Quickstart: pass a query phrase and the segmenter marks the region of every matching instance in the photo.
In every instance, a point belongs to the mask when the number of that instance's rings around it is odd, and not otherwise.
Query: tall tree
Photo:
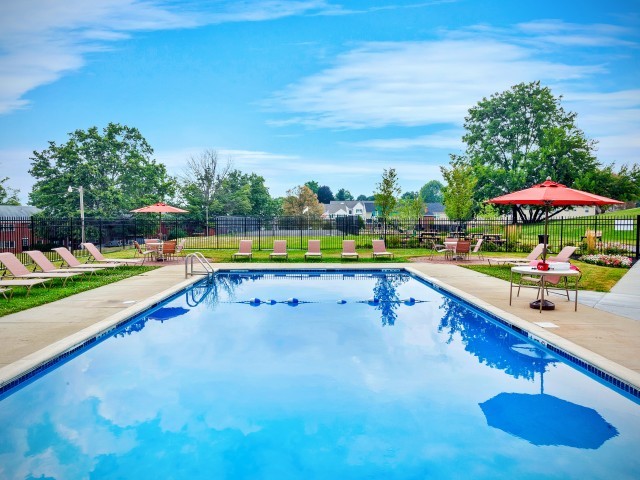
[[[548,87],[541,87],[539,82],[517,84],[506,92],[493,94],[489,100],[485,98],[469,110],[469,114],[465,119],[463,140],[467,145],[464,160],[471,166],[478,182],[474,198],[478,201],[522,189],[543,181],[549,176],[556,181],[572,187],[576,180],[597,168],[598,163],[594,155],[595,142],[586,138],[584,134],[576,125],[576,114],[564,110],[561,105],[561,97],[555,98]],[[522,221],[538,221],[543,215],[542,209],[523,209],[517,206],[516,210]]]
[[[63,146],[51,141],[48,148],[40,152],[34,151],[29,173],[37,180],[29,196],[30,203],[41,208],[49,215],[71,215],[78,211],[78,198],[65,194],[69,186],[83,186],[86,216],[107,216],[120,215],[140,206],[164,200],[174,195],[176,183],[167,173],[165,166],[152,159],[153,150],[136,128],[110,123],[100,132],[96,126],[85,130],[77,130],[69,135],[69,139]]]
[[[442,190],[444,186],[442,183],[437,180],[431,180],[424,185],[420,190],[419,194],[425,203],[442,203]]]
[[[454,157],[450,163],[450,169],[441,165],[440,169],[447,185],[442,189],[445,212],[450,219],[455,220],[466,220],[472,218],[474,203],[473,196],[477,181],[470,166],[459,160]]]
[[[309,181],[304,184],[306,186],[314,192],[312,193],[318,194],[319,187],[320,187],[318,182],[316,181]]]
[[[182,194],[193,212],[194,209],[196,214],[200,218],[200,213],[208,226],[209,223],[209,213],[212,207],[214,200],[224,181],[228,176],[232,166],[230,158],[222,162],[217,151],[212,149],[207,149],[197,155],[193,155],[188,159],[184,173],[180,180],[180,186]]]
[[[324,207],[320,203],[317,196],[308,187],[303,185],[287,191],[287,196],[283,201],[283,211],[285,215],[301,215],[320,216],[324,211]]]
[[[404,218],[415,219],[419,218],[423,216],[425,212],[425,203],[419,195],[415,194],[404,197],[399,201],[399,208],[398,208],[400,216]]]
[[[0,179],[0,205],[11,205],[15,206],[20,205],[20,202],[18,196],[19,191],[4,185],[10,179],[7,177]]]
[[[349,201],[353,200],[353,196],[352,195],[349,191],[343,188],[340,188],[336,194],[335,199],[341,201]]]
[[[383,170],[381,182],[376,185],[377,189],[374,193],[375,202],[381,217],[388,218],[393,212],[398,202],[398,197],[401,193],[396,172],[392,167],[387,170]]]
[[[577,180],[574,186],[579,189],[618,200],[628,202],[632,202],[640,200],[640,164],[633,164],[632,166],[622,165],[616,173],[613,164],[589,173]]]
[[[328,186],[320,186],[317,193],[317,198],[319,202],[323,204],[327,204],[331,202],[330,201],[334,200],[334,196],[331,190]]]

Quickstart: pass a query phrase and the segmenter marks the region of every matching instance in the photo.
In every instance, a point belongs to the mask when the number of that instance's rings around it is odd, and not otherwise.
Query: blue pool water
[[[248,274],[220,274],[212,284],[202,283],[140,317],[113,336],[5,396],[0,402],[0,478],[255,479],[411,479],[415,478],[622,479],[639,478],[640,403],[595,380],[457,300],[404,273],[300,275]]]

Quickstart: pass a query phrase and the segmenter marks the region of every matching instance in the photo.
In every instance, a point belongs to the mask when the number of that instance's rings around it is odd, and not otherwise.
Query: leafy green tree
[[[493,94],[489,100],[485,98],[469,110],[469,114],[465,119],[463,140],[467,145],[465,156],[459,158],[471,166],[478,181],[474,199],[480,201],[532,186],[543,181],[549,176],[556,181],[571,187],[581,177],[597,168],[598,163],[594,155],[595,142],[586,138],[584,134],[576,125],[576,114],[564,110],[561,105],[561,97],[555,98],[548,87],[541,87],[539,82],[517,84],[506,92]],[[544,214],[543,209],[515,207],[515,211],[523,221],[539,221]]]
[[[309,187],[303,185],[287,191],[287,197],[284,198],[283,203],[283,211],[285,215],[299,215],[320,216],[324,211],[323,205],[318,201],[318,197],[313,193]]]
[[[227,159],[226,162],[221,162],[217,150],[207,149],[197,155],[190,157],[187,162],[184,174],[180,180],[180,190],[189,207],[189,209],[196,217],[204,219],[207,224],[209,224],[209,214],[216,196],[231,169],[231,160]]]
[[[327,204],[331,202],[330,201],[334,200],[334,196],[331,190],[328,186],[320,186],[317,193],[317,198],[319,202],[323,204]]]
[[[450,219],[455,220],[467,220],[472,217],[474,204],[473,194],[477,184],[477,180],[471,167],[453,157],[449,168],[441,166],[440,169],[447,185],[442,189],[445,212]]]
[[[351,193],[347,190],[343,188],[341,188],[336,194],[335,199],[341,201],[349,201],[353,200],[353,197]]]
[[[309,181],[304,184],[306,186],[310,189],[317,195],[318,193],[319,187],[320,187],[318,182],[316,181]]]
[[[361,201],[374,201],[375,199],[375,197],[373,195],[369,196],[362,194],[358,196],[356,200]]]
[[[381,217],[388,219],[395,209],[398,202],[398,197],[401,193],[396,172],[392,167],[387,170],[384,168],[381,181],[377,186],[376,192],[374,194],[375,201]]]
[[[86,216],[110,216],[119,215],[139,207],[166,199],[175,193],[176,181],[168,175],[165,166],[152,159],[153,150],[136,128],[109,123],[101,133],[96,126],[85,130],[77,130],[69,135],[69,140],[60,146],[51,140],[48,148],[40,152],[34,150],[30,172],[36,181],[29,196],[31,204],[41,208],[49,215],[67,215],[76,214],[79,208],[77,196],[66,195],[68,186],[83,186]]]
[[[628,202],[634,202],[640,200],[640,165],[634,164],[631,166],[624,165],[620,167],[618,172],[615,172],[613,164],[589,173],[577,180],[574,186],[579,189],[618,200]]]
[[[444,186],[442,183],[436,180],[431,180],[424,185],[420,190],[419,194],[425,203],[442,203],[442,190]]]
[[[415,195],[403,196],[399,202],[399,206],[398,209],[400,217],[404,218],[415,219],[419,218],[423,216],[425,212],[425,204],[420,196],[415,192],[410,192]]]
[[[10,178],[6,177],[1,179],[0,180],[0,205],[11,205],[16,206],[20,205],[20,202],[18,196],[19,191],[4,185]]]

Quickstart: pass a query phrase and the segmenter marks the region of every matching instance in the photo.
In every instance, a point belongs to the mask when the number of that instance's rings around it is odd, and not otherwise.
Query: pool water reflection
[[[589,377],[462,304],[404,273],[373,274],[219,275],[213,284],[203,283],[139,318],[105,341],[0,401],[0,478],[107,478],[326,478],[634,478],[640,468],[640,405]]]

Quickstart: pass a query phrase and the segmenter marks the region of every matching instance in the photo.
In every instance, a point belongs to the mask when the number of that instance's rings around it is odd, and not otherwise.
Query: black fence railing
[[[178,217],[162,218],[162,224],[156,215],[145,218],[98,219],[90,218],[85,219],[85,239],[104,249],[118,249],[130,247],[134,241],[143,242],[145,238],[186,239],[186,250],[209,249],[237,249],[241,239],[252,239],[254,250],[272,250],[274,240],[287,240],[288,249],[307,249],[309,239],[320,239],[322,249],[341,249],[343,239],[354,239],[358,248],[371,248],[373,239],[384,239],[388,248],[433,248],[433,244],[440,244],[448,237],[464,237],[474,241],[483,238],[482,251],[530,252],[542,239],[544,223],[512,225],[508,219],[480,219],[464,222],[426,217],[418,219],[375,219],[366,221],[358,217],[340,217],[332,219],[323,219],[311,217],[213,217],[208,224]],[[595,216],[549,220],[548,242],[552,251],[567,245],[578,246],[577,253],[618,253],[638,258],[640,247],[640,215],[628,217]],[[46,218],[34,217],[30,219],[18,218],[0,218],[0,251],[20,252],[35,249],[47,252],[55,247],[64,246],[75,252],[80,250],[82,231],[80,220],[76,218]]]

